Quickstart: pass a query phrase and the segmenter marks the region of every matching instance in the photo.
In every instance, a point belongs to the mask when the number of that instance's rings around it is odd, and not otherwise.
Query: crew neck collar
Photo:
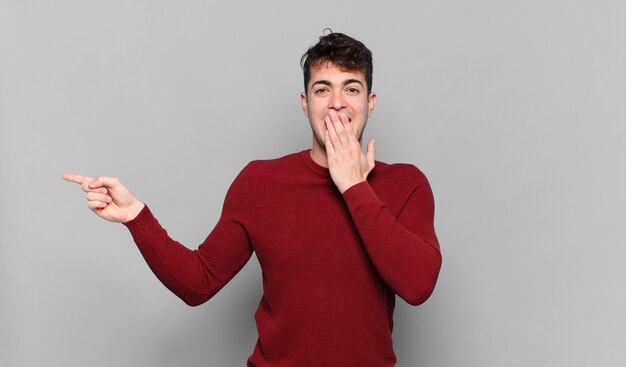
[[[317,163],[312,159],[311,154],[311,150],[310,149],[301,151],[300,155],[305,165],[312,171],[322,176],[326,177],[330,177],[330,173],[328,169],[328,168],[322,166]]]

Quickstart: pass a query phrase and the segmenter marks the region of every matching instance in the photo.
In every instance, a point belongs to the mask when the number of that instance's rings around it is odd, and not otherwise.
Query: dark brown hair
[[[305,93],[308,93],[308,84],[310,80],[311,68],[320,66],[323,62],[329,62],[333,64],[343,71],[359,71],[364,73],[368,91],[371,94],[373,67],[371,51],[361,42],[346,35],[341,33],[336,33],[332,32],[320,37],[318,43],[310,47],[302,57],[300,63],[303,70]]]

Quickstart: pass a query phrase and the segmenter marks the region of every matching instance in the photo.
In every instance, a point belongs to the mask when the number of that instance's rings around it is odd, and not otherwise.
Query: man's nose
[[[329,104],[328,108],[332,108],[333,109],[338,110],[342,109],[346,107],[346,103],[341,93],[333,93],[330,99],[329,100]]]

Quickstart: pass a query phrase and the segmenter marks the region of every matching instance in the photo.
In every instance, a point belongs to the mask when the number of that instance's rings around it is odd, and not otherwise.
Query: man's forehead
[[[310,70],[311,72],[310,84],[320,80],[329,80],[331,78],[340,82],[350,79],[354,79],[359,81],[365,86],[365,73],[360,70],[352,70],[340,67],[329,61],[324,62],[316,65],[312,65]]]

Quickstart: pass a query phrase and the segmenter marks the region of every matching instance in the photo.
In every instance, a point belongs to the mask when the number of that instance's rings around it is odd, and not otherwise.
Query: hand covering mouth
[[[344,115],[348,118],[348,122],[351,123],[352,121],[352,117],[351,117],[347,115]],[[326,119],[326,117],[330,117],[330,115],[325,115],[327,116],[323,119]],[[339,117],[339,114],[337,114],[337,117]]]

